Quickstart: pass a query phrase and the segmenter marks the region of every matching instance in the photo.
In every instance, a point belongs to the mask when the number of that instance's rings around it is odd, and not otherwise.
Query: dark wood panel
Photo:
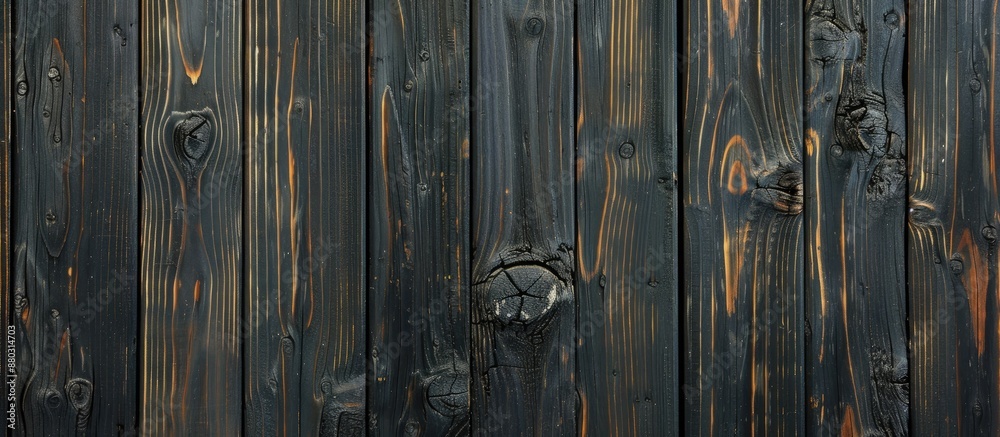
[[[573,127],[574,67],[574,4],[568,1],[534,2],[519,0],[478,1],[472,9],[473,25],[472,166],[472,368],[472,432],[492,434],[561,435],[577,434],[577,393],[575,377],[574,218],[574,131]]]
[[[845,433],[851,435],[908,435],[909,417],[905,272],[905,159],[906,121],[903,83],[905,47],[905,2],[901,0],[812,0],[807,4],[806,75],[806,261],[808,274],[806,301],[807,339],[806,359],[807,431],[812,434]]]
[[[238,365],[241,361],[241,288],[242,132],[242,1],[234,0],[213,1],[179,0],[146,4],[142,9],[141,30],[142,115],[141,222],[141,363],[140,396],[141,432],[150,434],[193,435],[235,435],[241,430],[242,382]]]
[[[10,191],[15,192],[14,282],[13,293],[16,309],[19,413],[17,433],[28,435],[110,435],[133,431],[136,426],[137,330],[137,303],[136,299],[138,203],[137,88],[138,49],[134,37],[137,32],[138,4],[17,2],[17,43],[14,68],[17,144],[14,158],[16,179]]]
[[[910,201],[907,233],[908,243],[909,314],[912,352],[911,365],[912,432],[916,435],[995,435],[1000,423],[1000,297],[998,291],[996,230],[1000,223],[996,139],[997,116],[994,100],[998,91],[997,49],[998,19],[996,3],[983,0],[962,0],[953,2],[913,2],[910,8],[908,74],[908,148]]]
[[[684,276],[683,379],[684,433],[714,435],[780,435],[804,433],[805,411],[803,368],[803,307],[802,132],[802,3],[797,1],[731,1],[687,0],[682,7],[684,67],[680,76],[685,90],[682,127],[683,265]]]
[[[469,435],[470,346],[469,211],[469,4],[467,0],[435,0],[426,2],[374,1],[372,7],[373,26],[371,64],[373,80],[370,92],[371,157],[369,217],[370,283],[368,312],[372,358],[369,379],[369,432],[374,435]]]
[[[363,431],[365,404],[364,212],[365,190],[365,77],[364,2],[250,0],[247,4],[245,68],[246,105],[245,130],[248,152],[246,160],[244,273],[245,289],[241,337],[245,342],[244,362],[245,404],[244,432],[251,435],[360,435]]]
[[[13,286],[13,278],[11,274],[11,256],[13,252],[11,235],[12,195],[12,161],[14,149],[11,139],[12,130],[11,93],[12,68],[4,68],[0,75],[0,130],[0,316],[5,321],[4,328],[6,330],[13,325],[11,302]],[[12,0],[4,0],[0,5],[0,64],[7,66],[11,65],[11,56],[13,43],[12,14]],[[13,333],[8,331],[2,369],[0,369],[0,375],[7,381],[8,376],[15,377],[16,364],[7,361],[12,358],[16,359],[16,348],[14,351],[15,357],[8,356],[12,346],[16,347],[17,336],[16,329]],[[11,424],[9,415],[5,414],[4,426],[17,429],[16,416]],[[14,400],[4,396],[5,401],[1,404],[6,412],[14,404]],[[9,393],[10,387],[5,385],[4,393]]]
[[[676,4],[654,0],[600,1],[578,10],[579,60],[577,79],[579,84],[577,158],[577,230],[578,258],[576,280],[579,307],[577,328],[581,432],[591,435],[677,435],[680,429],[679,385],[676,154],[677,111],[676,64]]]

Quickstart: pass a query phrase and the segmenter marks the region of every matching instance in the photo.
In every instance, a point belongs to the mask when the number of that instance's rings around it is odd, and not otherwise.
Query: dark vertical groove
[[[678,0],[674,3],[677,23],[675,27],[676,35],[676,45],[674,49],[676,78],[675,83],[675,127],[676,133],[674,141],[675,175],[675,209],[677,216],[675,235],[675,248],[677,256],[676,267],[676,279],[677,326],[678,358],[676,363],[678,378],[678,392],[675,413],[678,418],[678,436],[686,436],[686,421],[683,415],[687,400],[685,388],[686,384],[685,361],[689,346],[685,340],[686,336],[684,323],[688,316],[687,305],[685,305],[685,292],[687,285],[682,269],[686,261],[683,238],[686,209],[680,193],[684,192],[685,175],[682,160],[682,146],[685,140],[684,123],[686,90],[683,96],[680,91],[687,89],[686,71],[688,55],[685,51],[688,46],[687,21],[683,18],[687,16],[686,2]]]
[[[240,274],[246,273],[250,235],[250,223],[247,205],[249,205],[250,168],[249,155],[251,151],[251,137],[245,127],[249,122],[250,118],[249,114],[252,109],[250,87],[247,81],[242,82],[242,99],[244,103],[243,111],[239,116],[243,119],[240,124],[242,172],[242,193],[241,224],[243,232],[241,236],[241,254],[239,270]],[[242,327],[248,324],[248,314],[246,309],[249,305],[249,290],[248,281],[241,281],[239,287],[239,294],[241,301],[238,306],[237,329],[238,334],[240,371],[240,392],[242,397],[246,397],[248,392],[247,373],[245,364],[247,361],[247,345],[249,338],[249,333],[242,332]],[[243,13],[240,29],[241,47],[240,54],[242,73],[245,76],[249,70],[249,44],[248,40],[251,18],[247,0],[240,0],[243,4]],[[246,403],[242,402],[240,410],[240,421],[239,428],[242,436],[248,436]]]
[[[475,123],[477,119],[474,113],[474,107],[478,85],[476,65],[475,59],[477,55],[475,39],[478,30],[474,18],[478,0],[468,0],[467,19],[469,24],[468,37],[469,54],[466,59],[467,63],[468,79],[467,114],[469,153],[467,168],[467,178],[465,182],[467,186],[469,223],[466,230],[466,244],[470,251],[466,258],[467,270],[470,280],[470,286],[466,295],[466,300],[470,309],[472,308],[473,296],[471,282],[471,277],[476,251],[474,244],[472,214],[472,207],[475,203],[476,192],[471,188],[474,177],[477,145],[474,140],[476,136]],[[476,417],[472,412],[476,411],[476,399],[472,384],[477,376],[474,371],[474,356],[472,320],[470,316],[466,329],[466,334],[469,341],[467,356],[470,371],[468,395],[469,419],[469,426],[470,436],[478,436],[476,425]]]

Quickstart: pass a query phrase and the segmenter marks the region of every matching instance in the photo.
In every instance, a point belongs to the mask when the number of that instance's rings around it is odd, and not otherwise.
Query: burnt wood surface
[[[489,434],[573,435],[577,433],[576,349],[574,331],[576,316],[574,282],[575,250],[574,167],[574,5],[571,1],[527,2],[520,0],[475,1],[472,8],[472,75],[474,86],[471,98],[473,117],[471,152],[472,304],[472,432]]]
[[[12,74],[11,68],[5,68],[0,75],[0,126],[0,314],[3,318],[7,341],[7,348],[15,347],[19,338],[15,327],[13,331],[8,330],[12,325],[12,282],[11,261],[12,252],[10,248],[12,244],[11,233],[12,193],[13,148],[12,133],[13,115],[11,111],[10,97]],[[13,44],[12,0],[4,0],[0,5],[0,64],[10,66]],[[8,376],[16,378],[16,349],[14,350],[5,349],[2,369],[0,375],[7,381]],[[14,404],[13,399],[3,396],[4,412]],[[5,386],[4,393],[9,393],[9,386]],[[4,426],[10,425],[5,416]],[[14,352],[14,357],[9,357],[9,352]],[[8,358],[15,361],[9,363]],[[16,431],[16,418],[14,425]]]
[[[806,208],[806,351],[807,431],[814,434],[845,433],[852,435],[908,435],[908,356],[905,276],[906,130],[904,89],[905,5],[902,0],[813,0],[806,5],[806,91],[805,96]]]
[[[469,399],[470,373],[469,174],[470,146],[468,109],[470,89],[468,0],[433,0],[422,2],[372,1],[372,31],[370,109],[371,131],[369,209],[369,307],[368,314],[370,351],[369,388],[369,434],[374,435],[468,435],[470,431]]]
[[[0,135],[0,311],[8,320],[4,407],[17,435],[996,435],[1000,422],[1000,300],[996,242],[1000,216],[995,144],[998,8],[988,0],[686,0],[170,1],[160,2],[5,0],[0,8],[3,113]]]
[[[954,2],[913,2],[910,6],[908,60],[908,124],[909,200],[907,270],[909,285],[909,313],[912,355],[910,363],[912,432],[916,435],[997,435],[1000,418],[1000,296],[998,292],[997,261],[998,193],[996,127],[999,122],[994,100],[999,87],[997,70],[998,28],[996,3],[979,0],[963,0]]]
[[[140,432],[156,435],[234,435],[242,430],[242,378],[238,368],[242,355],[241,321],[242,287],[243,148],[241,122],[243,117],[242,2],[238,0],[207,1],[178,0],[168,3],[153,3],[143,6],[140,22],[142,97],[142,159],[140,183],[142,194],[140,295],[141,303]]]
[[[677,241],[677,148],[676,27],[674,2],[648,1],[619,2],[601,0],[578,10],[578,27],[589,31],[579,32],[577,169],[577,353],[580,432],[590,435],[674,435],[679,432],[679,385]]]
[[[137,124],[138,6],[104,1],[89,3],[16,2],[17,32],[13,64],[17,140],[14,155],[16,181],[12,182],[14,232],[12,245],[4,244],[4,250],[13,250],[13,315],[16,338],[17,377],[15,382],[20,401],[15,435],[114,435],[135,430],[136,422],[138,308],[136,295],[138,258],[138,128]]]
[[[802,119],[800,111],[802,92],[802,3],[797,1],[731,1],[689,0],[683,3],[682,33],[688,35],[681,76],[684,100],[681,130],[683,297],[682,347],[685,351],[683,373],[685,433],[701,435],[787,435],[803,433],[805,411],[803,359],[803,238]]]
[[[366,140],[364,2],[250,0],[243,15],[247,48],[233,59],[243,59],[243,87],[246,99],[241,132],[246,145],[243,220],[243,289],[237,340],[243,343],[244,433],[250,435],[357,435],[363,432],[365,417],[365,162],[364,145]]]

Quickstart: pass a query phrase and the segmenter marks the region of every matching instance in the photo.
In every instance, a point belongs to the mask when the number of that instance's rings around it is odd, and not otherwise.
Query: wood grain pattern
[[[231,0],[208,2],[192,0],[171,0],[143,5],[141,18],[142,132],[141,309],[141,329],[140,432],[158,435],[235,435],[241,431],[242,381],[237,366],[241,359],[240,313],[241,298],[242,136],[241,121],[243,95],[242,80],[241,1]]]
[[[489,434],[576,435],[577,392],[575,383],[574,212],[574,131],[573,127],[574,67],[574,6],[570,1],[531,2],[520,0],[482,0],[473,5],[473,117],[471,154],[472,164],[472,372],[472,432]]]
[[[963,0],[952,2],[937,1],[913,2],[910,7],[908,74],[909,169],[908,268],[910,299],[912,432],[916,435],[996,435],[1000,421],[1000,298],[998,277],[996,229],[1000,224],[996,139],[996,127],[1000,122],[994,102],[999,90],[997,56],[999,27],[997,1]]]
[[[677,128],[676,47],[676,8],[674,3],[651,0],[601,0],[578,10],[579,45],[578,81],[579,85],[577,157],[577,225],[578,355],[581,432],[590,435],[675,435],[679,433],[678,307],[676,159]]]
[[[468,435],[470,367],[469,324],[470,279],[469,272],[469,124],[468,115],[469,81],[469,5],[467,0],[437,0],[422,2],[373,1],[372,6],[373,28],[371,62],[371,159],[369,216],[370,282],[368,310],[371,354],[369,381],[369,434],[374,435]]]
[[[245,11],[247,35],[245,59],[246,127],[245,237],[243,275],[246,282],[240,338],[245,341],[244,360],[245,406],[244,431],[250,435],[360,435],[363,431],[365,404],[365,271],[364,267],[365,211],[365,89],[364,2],[250,0]]]
[[[813,0],[807,4],[806,75],[806,197],[807,331],[806,375],[808,403],[807,432],[819,435],[839,433],[850,435],[908,435],[909,415],[905,271],[905,161],[906,121],[903,83],[905,47],[905,2],[900,0]]]
[[[682,136],[683,260],[685,314],[682,342],[685,353],[683,368],[684,432],[688,434],[723,435],[788,435],[804,433],[803,324],[802,119],[800,113],[802,66],[802,4],[796,1],[731,1],[687,0],[683,6],[683,52],[687,64],[681,74],[685,92]]]
[[[100,1],[88,3],[17,2],[17,43],[14,68],[17,144],[14,158],[16,165],[14,259],[14,300],[17,331],[19,414],[17,435],[114,435],[134,430],[136,425],[137,329],[136,297],[138,200],[137,183],[137,47],[128,40],[136,33],[137,5]]]

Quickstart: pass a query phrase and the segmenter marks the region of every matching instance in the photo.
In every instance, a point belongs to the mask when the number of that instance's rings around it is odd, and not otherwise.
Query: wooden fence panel
[[[797,1],[731,1],[687,0],[683,7],[684,65],[680,76],[686,93],[682,126],[683,268],[685,317],[681,342],[685,352],[683,381],[685,433],[704,435],[780,435],[803,434],[805,405],[803,371],[803,264],[801,94],[802,66],[802,4]]]
[[[244,341],[245,433],[252,435],[356,435],[363,432],[365,405],[365,146],[365,52],[364,2],[250,0],[246,12],[245,87],[246,91],[245,140],[248,147],[246,159],[244,269],[245,290],[240,337]]]
[[[26,435],[108,435],[134,430],[136,421],[137,335],[137,302],[134,292],[137,278],[138,178],[137,110],[138,50],[136,44],[138,5],[103,1],[80,3],[16,1],[17,30],[14,69],[17,144],[14,156],[17,179],[10,189],[15,195],[13,259],[15,316],[17,373],[16,389],[20,396],[16,433]]]
[[[905,158],[906,124],[903,82],[905,49],[905,2],[901,0],[813,0],[807,4],[806,75],[806,262],[808,274],[806,296],[806,334],[807,432],[821,436],[830,433],[908,435],[908,372],[905,273],[905,205],[906,199]]]
[[[997,65],[998,27],[996,3],[982,0],[913,2],[909,19],[908,97],[910,200],[907,234],[908,244],[909,313],[912,356],[910,363],[912,423],[914,435],[996,435],[1000,421],[1000,294],[998,290],[997,231],[1000,221],[996,139],[997,116],[994,99],[1000,87]]]
[[[528,2],[521,0],[476,1],[472,10],[473,82],[472,108],[474,112],[471,149],[472,171],[472,373],[472,429],[473,433],[502,434],[574,435],[577,429],[577,392],[575,372],[574,222],[574,38],[574,5],[572,1]]]
[[[236,435],[242,427],[242,377],[236,369],[241,361],[241,340],[240,336],[243,161],[242,156],[242,2],[238,0],[213,1],[179,0],[171,3],[151,2],[141,8],[142,129],[141,303],[141,432],[159,435]]]
[[[5,349],[3,364],[0,374],[6,383],[8,377],[16,377],[16,344],[19,338],[15,328],[14,332],[8,331],[9,327],[14,326],[12,303],[13,279],[11,269],[12,241],[11,237],[12,193],[12,178],[14,145],[12,141],[12,122],[13,114],[11,110],[11,68],[4,68],[0,75],[0,314],[5,322],[4,327],[7,332],[6,347],[15,346],[14,357],[8,355],[12,350]],[[0,5],[0,63],[5,66],[10,65],[13,43],[12,0],[4,0]],[[5,411],[16,402],[3,395]],[[4,392],[9,394],[10,386],[6,386]],[[4,425],[10,426],[6,419]]]
[[[676,435],[679,430],[679,388],[676,157],[677,132],[676,41],[675,2],[637,0],[621,2],[600,0],[578,10],[579,27],[588,31],[579,32],[577,172],[577,231],[578,355],[581,433],[596,435]]]
[[[370,265],[369,318],[371,354],[369,419],[371,435],[469,435],[469,398],[470,373],[469,178],[469,2],[465,0],[435,0],[420,2],[373,1],[370,104],[371,126],[369,228]]]

